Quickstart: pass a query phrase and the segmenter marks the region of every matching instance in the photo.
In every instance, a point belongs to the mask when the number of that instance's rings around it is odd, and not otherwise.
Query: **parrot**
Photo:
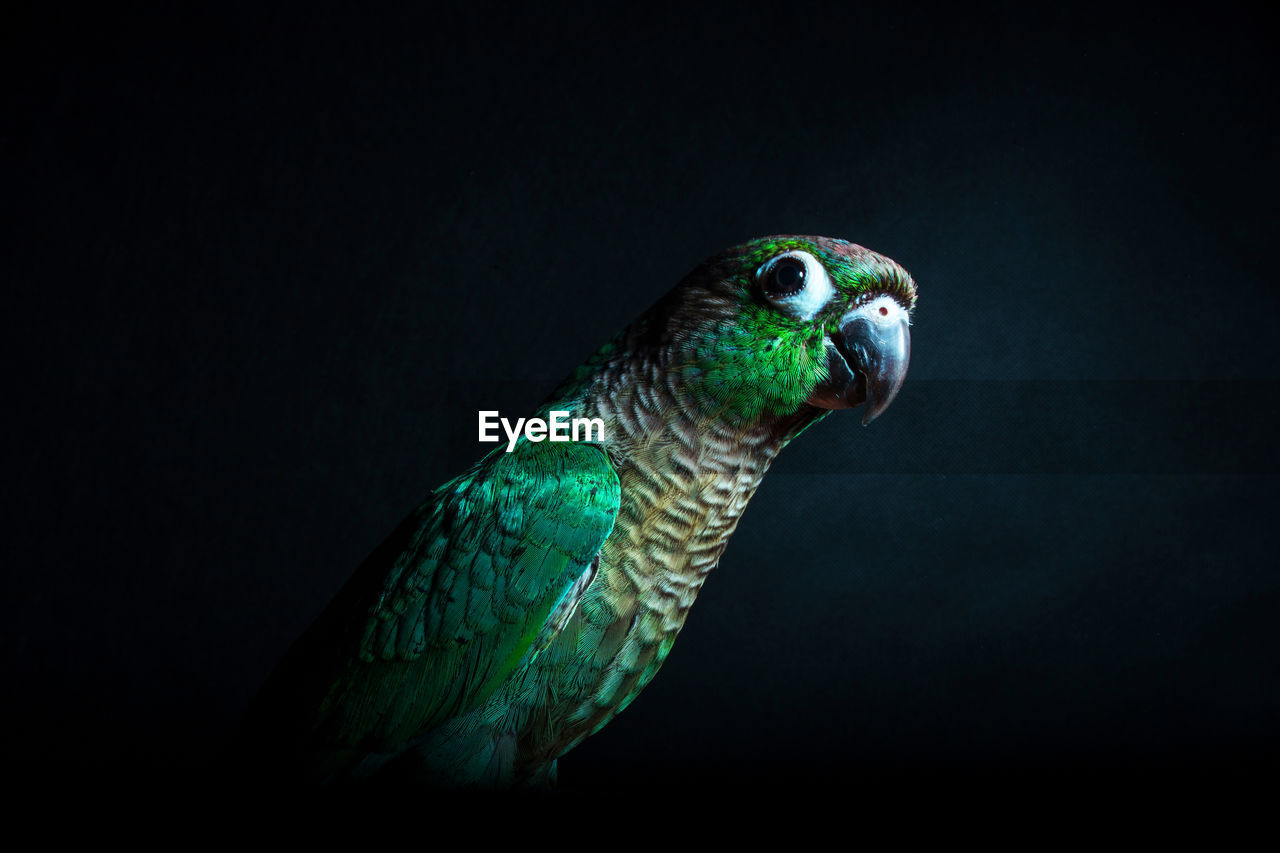
[[[918,292],[910,274],[895,261],[851,242],[828,237],[781,235],[754,240],[711,256],[568,376],[542,403],[535,416],[558,412],[602,421],[605,429],[579,441],[542,441],[527,432],[435,490],[365,560],[270,675],[243,717],[239,742],[269,778],[330,784],[378,780],[444,789],[521,789],[554,787],[558,760],[626,708],[660,670],[708,574],[716,567],[747,505],[778,452],[806,428],[836,410],[861,407],[864,426],[885,412],[904,382],[910,355],[909,327]]]

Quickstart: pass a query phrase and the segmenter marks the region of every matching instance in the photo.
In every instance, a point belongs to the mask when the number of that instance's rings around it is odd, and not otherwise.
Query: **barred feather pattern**
[[[734,419],[704,398],[693,399],[678,367],[688,350],[687,341],[644,342],[645,324],[641,320],[605,350],[574,401],[555,404],[576,417],[602,418],[606,425],[604,445],[620,477],[622,499],[614,529],[602,548],[595,573],[554,638],[538,647],[513,678],[480,708],[427,734],[416,753],[445,777],[479,779],[481,784],[504,785],[554,776],[554,761],[604,725],[629,704],[657,672],[670,651],[709,572],[715,568],[743,512],[777,453],[802,429],[824,413],[809,407],[786,418]],[[699,307],[714,316],[715,303]]]

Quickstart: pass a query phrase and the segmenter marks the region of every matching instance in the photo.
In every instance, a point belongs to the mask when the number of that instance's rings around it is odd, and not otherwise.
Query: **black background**
[[[10,11],[3,27],[6,337],[5,754],[34,774],[73,771],[103,778],[199,772],[230,736],[242,709],[280,656],[359,562],[430,489],[477,458],[476,410],[523,416],[569,370],[710,253],[765,233],[831,234],[865,244],[904,263],[920,284],[911,373],[894,407],[866,430],[854,415],[831,416],[785,452],[760,490],[661,674],[628,711],[560,763],[563,786],[821,784],[914,780],[1242,779],[1277,759],[1276,401],[1276,212],[1275,27],[1258,11],[1224,2],[1196,12],[1028,11],[1019,3],[956,11],[789,6],[725,14],[645,5],[625,12],[484,7],[360,11],[315,2],[301,7]]]

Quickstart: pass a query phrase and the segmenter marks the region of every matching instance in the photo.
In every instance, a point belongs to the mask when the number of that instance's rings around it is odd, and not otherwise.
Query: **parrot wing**
[[[495,451],[463,475],[443,485],[369,557],[309,631],[297,642],[258,699],[267,730],[291,732],[305,752],[333,752],[323,765],[328,774],[348,755],[369,750],[391,751],[415,735],[481,704],[512,672],[536,643],[548,643],[574,603],[564,599],[583,594],[601,547],[613,527],[619,505],[620,481],[606,453],[594,443],[523,442],[510,452]]]

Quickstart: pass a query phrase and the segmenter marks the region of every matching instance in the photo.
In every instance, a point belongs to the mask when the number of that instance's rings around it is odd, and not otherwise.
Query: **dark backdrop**
[[[870,428],[834,415],[785,452],[757,495],[662,673],[627,712],[561,763],[566,786],[753,783],[1148,772],[1231,779],[1277,758],[1276,402],[1276,129],[1274,95],[1276,29],[1252,9],[1222,2],[1199,12],[1027,12],[1020,3],[961,12],[788,6],[727,16],[650,6],[624,13],[420,7],[392,14],[313,3],[289,9],[220,4],[196,10],[10,11],[3,27],[6,379],[5,752],[37,772],[186,772],[206,765],[269,670],[358,563],[430,489],[477,458],[476,410],[523,415],[570,369],[714,250],[781,231],[847,237],[898,259],[920,282],[911,374],[896,404]]]

